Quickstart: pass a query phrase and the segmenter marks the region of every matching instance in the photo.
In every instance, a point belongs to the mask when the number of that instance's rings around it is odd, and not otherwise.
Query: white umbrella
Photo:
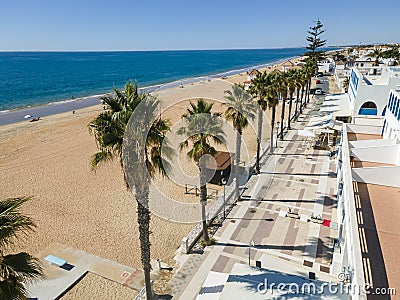
[[[28,114],[29,115],[25,115],[24,118],[25,119],[31,118],[32,116]]]
[[[300,136],[311,137],[315,137],[315,133],[311,131],[307,130],[298,130],[298,135]]]

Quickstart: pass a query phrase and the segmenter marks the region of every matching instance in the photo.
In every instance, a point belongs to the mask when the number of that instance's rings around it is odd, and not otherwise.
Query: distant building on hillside
[[[327,59],[320,61],[318,61],[318,72],[325,73],[332,72],[334,68],[335,64],[333,59],[331,58],[327,58]]]
[[[366,57],[362,58],[358,58],[353,60],[350,60],[346,62],[346,66],[349,68],[354,67],[366,68],[373,67],[375,66],[374,59],[373,59],[370,57]]]

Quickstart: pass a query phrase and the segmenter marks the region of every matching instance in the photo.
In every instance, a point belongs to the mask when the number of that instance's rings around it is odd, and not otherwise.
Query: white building
[[[342,269],[351,283],[360,286],[369,285],[369,292],[374,291],[378,288],[388,290],[400,287],[400,279],[398,266],[400,265],[400,241],[398,237],[400,233],[400,147],[399,140],[390,138],[388,134],[382,135],[382,127],[378,126],[351,124],[344,124],[342,135],[342,147],[338,157],[338,209],[339,235],[337,244],[335,248],[333,262],[336,267]],[[390,117],[389,112],[385,117],[388,125]],[[397,130],[400,125],[397,121]]]
[[[327,59],[320,61],[318,61],[318,72],[325,73],[332,72],[334,70],[335,64],[333,59],[331,58],[327,58]]]
[[[400,143],[400,90],[391,90],[389,96],[387,108],[385,115],[385,118],[383,130],[383,137],[386,139],[392,139],[396,140],[399,145]],[[400,163],[400,156],[399,158],[399,165]]]
[[[339,236],[334,255],[334,264],[337,268],[342,267],[352,283],[359,284],[368,284],[372,289],[379,288],[391,289],[400,287],[400,279],[398,266],[400,265],[400,241],[398,237],[400,232],[400,94],[400,89],[391,89],[386,98],[386,103],[379,106],[388,108],[383,112],[384,120],[383,126],[377,126],[354,124],[343,124],[342,143],[338,156],[338,204]],[[385,80],[393,80],[398,70],[389,69]],[[353,84],[357,85],[362,78],[352,77]]]
[[[255,78],[256,78],[257,75],[260,74],[260,71],[256,70],[258,69],[254,69],[252,70],[247,72],[247,80],[245,80],[249,82],[249,83]]]
[[[349,90],[349,98],[351,109],[353,112],[353,116],[361,115],[374,116],[383,116],[385,113],[389,90],[397,88],[400,84],[400,68],[392,67],[378,68],[382,71],[376,75],[369,75],[366,73],[362,74],[360,70],[361,69],[353,68],[350,75]]]

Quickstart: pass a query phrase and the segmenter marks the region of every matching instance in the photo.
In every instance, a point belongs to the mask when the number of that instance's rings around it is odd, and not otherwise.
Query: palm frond
[[[42,278],[43,276],[42,270],[38,260],[32,256],[24,252],[19,253],[7,255],[0,257],[0,277],[4,279],[14,279],[20,282],[26,282],[36,280]]]
[[[0,247],[3,247],[8,244],[12,243],[12,240],[20,233],[25,233],[34,229],[35,225],[31,218],[21,213],[20,208],[22,204],[31,199],[31,197],[21,197],[19,198],[11,198],[1,201],[0,202]]]
[[[205,101],[204,99],[198,99],[196,103],[190,101],[190,108],[188,108],[186,114],[182,115],[185,125],[178,129],[177,134],[185,137],[184,141],[180,143],[179,147],[180,151],[186,148],[190,148],[186,155],[198,163],[201,157],[206,154],[215,156],[216,150],[210,145],[211,141],[221,144],[225,144],[225,134],[223,130],[223,123],[220,117],[221,114],[212,112],[213,103]]]

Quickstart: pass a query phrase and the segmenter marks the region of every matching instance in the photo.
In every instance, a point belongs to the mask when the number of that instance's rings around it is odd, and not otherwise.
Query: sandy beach
[[[45,117],[37,123],[24,122],[0,126],[0,178],[1,184],[0,199],[21,196],[33,196],[32,200],[25,205],[23,209],[37,224],[36,232],[27,236],[25,242],[12,250],[17,251],[22,250],[34,254],[51,244],[56,242],[68,245],[86,252],[131,266],[141,268],[136,211],[137,206],[133,195],[127,191],[123,179],[123,173],[117,161],[111,162],[99,167],[96,172],[92,171],[90,163],[91,156],[97,151],[95,140],[89,133],[87,124],[104,109],[100,104],[77,110],[75,114],[69,112]],[[247,74],[230,76],[226,81],[219,80],[163,90],[157,93],[164,106],[163,113],[176,127],[188,104],[188,99],[203,97],[210,99],[223,99],[223,92],[234,82],[243,82],[247,78]],[[193,223],[177,223],[152,215],[151,225],[152,259],[159,258],[173,266],[173,258],[182,238],[193,228]],[[155,186],[166,194],[184,203],[198,203],[199,199],[192,195],[184,195],[184,184],[157,177],[154,182]],[[249,127],[243,134],[242,160],[248,162],[256,153],[256,128]],[[185,153],[178,153],[178,158],[187,183],[197,184],[197,167],[186,159]],[[267,111],[264,122],[263,143],[269,139],[269,127],[270,111]],[[234,131],[227,133],[227,140],[234,146]],[[214,105],[216,111],[223,111],[224,107],[219,102]],[[280,106],[276,116],[280,120]],[[221,186],[209,186],[221,190]],[[235,152],[230,147],[228,151]],[[85,281],[90,281],[90,275]]]

